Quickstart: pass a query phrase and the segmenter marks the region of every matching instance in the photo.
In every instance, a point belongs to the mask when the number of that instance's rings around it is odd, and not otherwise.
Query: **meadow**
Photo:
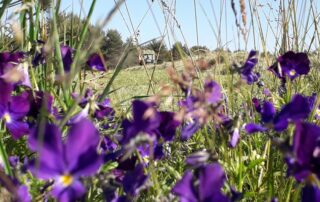
[[[87,14],[76,24],[77,19],[60,13],[61,1],[17,1],[3,0],[0,9],[1,24],[0,45],[0,201],[28,202],[33,201],[110,201],[114,202],[135,201],[177,201],[192,202],[257,201],[291,201],[320,202],[320,63],[318,22],[320,13],[314,1],[297,2],[293,0],[279,0],[279,26],[274,30],[269,17],[266,32],[261,25],[263,13],[257,13],[258,8],[267,11],[255,1],[221,1],[222,5],[228,6],[235,20],[234,26],[238,33],[238,40],[244,40],[244,47],[249,40],[254,40],[255,50],[232,51],[220,46],[224,42],[218,37],[218,49],[197,53],[177,42],[167,53],[171,53],[171,59],[159,64],[143,64],[127,67],[128,58],[140,53],[144,47],[128,42],[120,46],[122,50],[111,53],[104,50],[104,29],[121,6],[127,6],[126,1],[119,0],[96,28],[90,22],[97,0],[92,0]],[[158,1],[165,15],[176,27],[179,22],[169,1]],[[273,51],[267,50],[270,31],[276,45]],[[221,24],[226,23],[215,19],[217,31],[221,33]],[[170,35],[167,29],[161,41]],[[110,54],[118,59],[110,58]],[[200,48],[199,44],[193,50]]]

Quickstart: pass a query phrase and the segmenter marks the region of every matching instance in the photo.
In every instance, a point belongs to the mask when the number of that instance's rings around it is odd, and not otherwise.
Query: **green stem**
[[[13,173],[10,167],[9,161],[8,159],[8,155],[5,149],[4,143],[3,141],[3,137],[0,137],[0,155],[4,165],[5,173],[10,176],[12,177],[13,175]],[[2,136],[4,133],[4,132],[2,129],[1,132]],[[1,125],[2,127],[2,123],[1,121]]]

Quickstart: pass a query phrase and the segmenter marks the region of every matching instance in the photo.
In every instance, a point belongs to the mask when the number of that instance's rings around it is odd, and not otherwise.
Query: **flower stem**
[[[0,139],[0,155],[4,165],[5,173],[10,176],[13,176],[12,170],[11,170],[8,158],[7,152],[6,152],[2,136]],[[2,130],[1,134],[4,134]]]

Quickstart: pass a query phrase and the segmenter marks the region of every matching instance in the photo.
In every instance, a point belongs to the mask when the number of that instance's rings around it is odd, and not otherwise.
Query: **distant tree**
[[[130,50],[126,59],[124,62],[123,66],[126,68],[127,67],[135,66],[139,64],[138,55],[138,51],[137,47],[132,41],[129,37],[124,44],[123,47],[127,47]]]
[[[107,63],[110,68],[114,68],[118,62],[121,56],[121,54],[123,50],[123,42],[120,34],[117,30],[113,29],[109,29],[111,30],[108,30],[106,36],[103,41],[103,43],[101,47],[101,49],[106,56]]]
[[[183,46],[181,42],[175,42],[177,43],[173,44],[171,51],[173,60],[178,60],[183,58],[181,57],[186,57],[188,53],[188,50],[186,46]]]
[[[152,40],[149,44],[145,46],[146,49],[150,49],[154,51],[155,51],[156,56],[156,58],[159,53],[158,63],[162,63],[162,62],[170,60],[170,54],[165,44],[160,40]]]
[[[195,54],[199,55],[204,54],[210,51],[209,50],[206,46],[202,46],[198,45],[200,46],[194,45],[196,46],[192,46],[190,49],[190,51],[194,54]]]

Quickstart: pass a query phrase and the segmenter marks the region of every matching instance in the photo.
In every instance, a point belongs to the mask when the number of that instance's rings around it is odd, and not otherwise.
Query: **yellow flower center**
[[[10,123],[12,121],[11,116],[7,113],[6,112],[3,116],[3,118],[6,123]]]
[[[291,70],[289,73],[290,76],[294,76],[296,73],[296,71],[295,70]]]
[[[320,110],[319,107],[316,111],[316,116],[320,117]]]
[[[67,174],[66,175],[60,176],[59,180],[63,185],[64,186],[66,187],[71,185],[73,182],[73,177],[71,175]]]

